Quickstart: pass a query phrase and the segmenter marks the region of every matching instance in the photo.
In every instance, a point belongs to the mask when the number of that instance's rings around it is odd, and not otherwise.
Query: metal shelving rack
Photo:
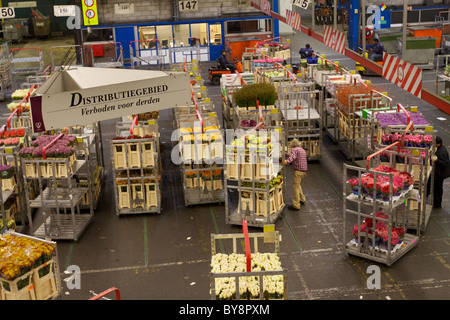
[[[266,224],[272,224],[279,218],[285,206],[284,198],[285,192],[285,171],[283,166],[279,164],[284,157],[284,139],[281,128],[277,130],[259,130],[260,124],[248,132],[258,133],[258,137],[265,139],[270,137],[272,145],[277,146],[269,152],[267,148],[255,148],[244,145],[234,145],[234,141],[238,141],[241,138],[231,141],[226,141],[225,148],[225,164],[224,179],[226,224],[240,225],[244,219],[248,222],[248,226],[262,227]],[[270,181],[279,176],[282,177],[283,182],[276,187],[271,188]],[[247,199],[242,197],[243,192],[250,196]],[[263,188],[259,184],[259,183],[267,185]],[[247,135],[242,138],[246,139]]]
[[[372,137],[373,132],[372,123],[362,116],[362,110],[375,109],[389,106],[389,102],[383,95],[369,94],[354,94],[348,96],[349,103],[349,107],[346,107],[339,102],[335,96],[334,101],[334,125],[332,128],[326,127],[326,132],[335,143],[337,143],[348,160],[354,161],[359,159],[363,159],[369,155],[372,147],[366,137]]]
[[[322,91],[314,89],[314,83],[309,82],[305,83],[298,83],[286,85],[281,85],[278,89],[278,98],[277,105],[283,117],[284,131],[287,146],[289,141],[295,138],[299,140],[303,147],[306,151],[308,160],[317,160],[321,159],[322,129],[322,118],[323,104]]]
[[[408,204],[408,228],[413,230],[420,229],[421,233],[426,230],[431,214],[433,203],[433,183],[430,184],[430,190],[428,190],[428,181],[434,181],[434,168],[430,160],[434,153],[435,148],[436,132],[430,126],[425,129],[413,129],[409,131],[409,135],[429,135],[433,138],[430,148],[413,146],[402,145],[402,150],[408,150],[414,157],[403,157],[406,161],[401,163],[397,162],[397,158],[393,152],[388,150],[384,152],[388,155],[389,161],[385,164],[402,171],[409,172],[414,176],[414,188],[419,196],[411,198]],[[400,126],[391,126],[384,129],[385,134],[390,134],[397,133],[402,134],[405,129]],[[378,145],[378,149],[386,147],[386,145]],[[417,222],[416,216],[420,217],[419,225]],[[431,195],[427,196],[428,192]]]
[[[41,48],[37,47],[27,47],[23,48],[16,48],[8,49],[13,56],[11,63],[13,67],[12,72],[13,76],[20,75],[33,74],[37,75],[44,70],[43,52]],[[33,55],[26,57],[17,57],[14,53],[22,51],[23,50],[29,50],[37,54]]]
[[[94,214],[93,202],[90,202],[88,212],[81,210],[82,198],[88,193],[91,199],[93,199],[93,186],[91,176],[87,175],[88,187],[79,187],[81,169],[87,165],[86,171],[90,173],[90,166],[88,144],[87,137],[77,138],[77,149],[79,150],[81,144],[84,150],[85,158],[84,160],[77,159],[72,162],[69,158],[59,159],[36,159],[32,160],[21,158],[24,181],[37,181],[37,188],[39,193],[35,199],[29,201],[28,212],[28,219],[30,228],[30,232],[34,237],[62,240],[77,240],[93,218]],[[44,167],[52,167],[51,173],[41,174]],[[36,175],[29,175],[29,171],[27,170],[30,166],[35,168]],[[26,198],[30,199],[29,191],[26,187]],[[33,214],[35,209],[41,214]],[[59,135],[54,138],[57,139],[62,135]],[[60,174],[56,175],[58,169]]]
[[[18,155],[18,148],[5,148],[0,154],[0,165],[11,165],[14,172],[11,178],[4,180],[0,178],[0,201],[1,217],[3,224],[5,230],[9,219],[14,220],[15,230],[20,231],[24,230],[26,222],[27,204],[25,198],[24,182],[21,173],[20,161]],[[12,204],[8,211],[5,206],[8,201]],[[15,218],[20,217],[20,224],[16,223],[19,221]]]
[[[407,229],[407,208],[406,204],[411,196],[414,196],[414,192],[410,190],[403,192],[400,196],[394,197],[392,187],[390,188],[389,201],[384,201],[380,199],[372,199],[367,195],[363,195],[360,188],[357,195],[348,188],[347,181],[351,176],[357,176],[361,185],[361,175],[373,172],[375,181],[380,176],[389,176],[391,187],[393,182],[392,174],[382,172],[378,172],[370,169],[344,164],[343,185],[343,203],[344,217],[343,219],[344,233],[343,237],[344,249],[348,254],[360,257],[390,266],[412,249],[419,243],[420,233],[420,229],[413,233],[405,232],[402,243],[392,244],[392,228],[400,228]],[[361,224],[368,218],[373,219],[372,226],[380,222],[388,225],[387,247],[381,246],[377,241],[375,234],[375,227],[372,232],[362,232],[360,228]],[[355,221],[348,218],[349,215],[356,217],[356,225],[359,231],[357,236],[349,240],[349,223],[353,224]],[[379,212],[382,212],[388,217],[386,218],[375,215]],[[418,216],[416,224],[419,224],[420,216]]]
[[[155,213],[161,213],[161,192],[160,173],[161,163],[159,145],[159,133],[157,120],[153,120],[138,122],[136,116],[134,122],[119,122],[116,126],[116,137],[127,137],[139,126],[143,127],[145,134],[150,134],[153,138],[125,139],[112,139],[110,144],[112,165],[116,211],[116,215]]]
[[[223,133],[220,127],[218,118],[216,114],[214,105],[208,97],[208,93],[205,86],[191,86],[191,92],[193,104],[191,105],[174,108],[174,126],[178,131],[178,153],[180,157],[180,172],[183,185],[184,200],[186,206],[211,203],[222,203],[224,199],[223,184],[222,180],[223,172]],[[201,92],[201,98],[197,95]]]

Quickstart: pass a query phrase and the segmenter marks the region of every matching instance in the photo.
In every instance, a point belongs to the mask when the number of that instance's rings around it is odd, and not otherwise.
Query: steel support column
[[[359,38],[359,4],[359,0],[349,0],[349,21],[348,40],[349,48],[354,51],[358,52]]]

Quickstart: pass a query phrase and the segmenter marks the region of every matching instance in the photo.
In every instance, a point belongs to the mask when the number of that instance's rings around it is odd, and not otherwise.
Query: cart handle
[[[370,159],[379,154],[383,152],[392,148],[397,145],[399,149],[400,147],[400,141],[397,141],[393,143],[382,149],[381,149],[374,153],[368,156],[366,160],[367,161],[366,168],[369,169],[370,167]]]
[[[12,118],[15,115],[13,114],[17,114],[18,117],[20,114],[20,110],[18,109],[21,109],[22,105],[22,104],[27,98],[28,97],[24,97],[19,104],[7,119],[7,127],[9,128],[11,127],[10,122]]]
[[[9,53],[13,52],[11,51],[27,50],[34,50],[36,49],[40,51],[38,52],[42,52],[42,49],[39,47],[26,47],[22,48],[11,48],[9,49]]]
[[[29,102],[29,99],[34,88],[35,90],[37,87],[36,83],[35,85],[34,83],[28,91],[26,97],[27,102]]]
[[[46,75],[47,74],[47,70],[50,75],[51,73],[51,65],[50,65],[43,71],[43,75]]]
[[[235,72],[238,76],[240,78],[241,84],[242,85],[247,85],[246,81],[245,81],[240,73],[236,70]]]
[[[95,296],[90,298],[89,300],[97,300],[103,297],[112,292],[115,292],[116,294],[116,300],[121,300],[119,288],[118,290],[116,287],[112,287]],[[89,292],[94,293],[92,290]]]
[[[251,259],[250,244],[248,232],[248,228],[247,221],[243,219],[242,223],[245,242],[246,258],[247,272],[251,272]]]
[[[408,111],[407,113],[407,110],[401,105],[403,104],[398,103],[397,106],[397,112],[401,111],[400,110],[400,109],[406,114],[407,118],[407,125],[411,124],[410,123],[410,115]]]
[[[200,113],[199,108],[198,110],[198,105],[192,85],[190,85],[191,91],[191,97],[194,104],[196,108],[196,111],[197,119],[201,120],[200,121],[201,127],[203,133],[203,120]]]
[[[48,148],[52,145],[63,136],[65,135],[62,133],[60,134],[51,141],[45,146],[43,147],[42,154],[44,161],[46,158],[46,153],[45,155],[47,148]]]
[[[259,102],[259,100],[256,101],[256,106],[259,112],[260,122],[263,123],[263,119],[262,110],[260,107]]]

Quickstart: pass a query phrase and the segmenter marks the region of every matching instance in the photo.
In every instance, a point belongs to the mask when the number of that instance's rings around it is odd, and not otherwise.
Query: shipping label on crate
[[[157,77],[132,81],[126,81],[119,83],[50,94],[37,94],[30,98],[33,129],[35,133],[77,125],[86,125],[94,122],[153,111],[166,109],[189,104],[191,97],[189,77],[186,73],[173,73]]]

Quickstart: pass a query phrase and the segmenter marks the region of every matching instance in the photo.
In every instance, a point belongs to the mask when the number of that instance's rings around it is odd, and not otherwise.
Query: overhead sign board
[[[137,114],[166,109],[178,106],[188,105],[191,100],[190,81],[188,73],[168,73],[161,71],[111,69],[107,68],[90,68],[89,67],[64,70],[53,74],[49,80],[38,88],[30,98],[33,129],[35,133],[77,125],[86,125],[98,121],[123,117],[128,115]],[[61,88],[67,89],[62,92]]]
[[[22,1],[20,2],[9,2],[8,5],[10,7],[18,8],[22,8],[37,7],[37,2],[35,1]]]

